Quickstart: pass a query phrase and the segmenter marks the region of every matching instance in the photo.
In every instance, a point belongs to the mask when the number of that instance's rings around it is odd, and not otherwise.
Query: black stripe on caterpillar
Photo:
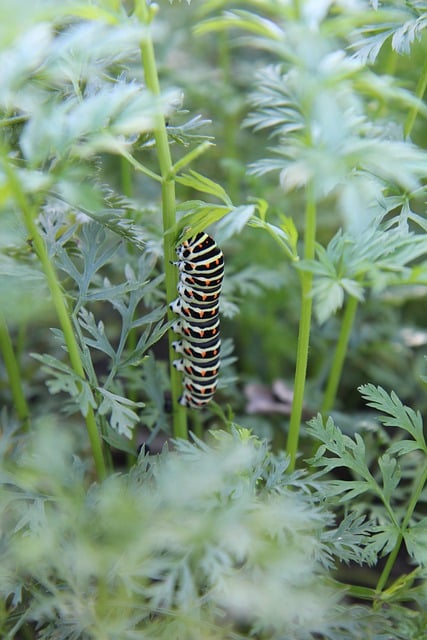
[[[223,276],[218,278],[202,277],[196,277],[190,274],[182,272],[180,278],[180,283],[191,289],[197,291],[195,292],[210,294],[216,293],[220,293],[222,286]]]
[[[207,341],[203,344],[192,343],[185,340],[172,342],[172,346],[178,354],[182,354],[185,358],[190,358],[197,362],[200,360],[204,360],[213,358],[219,355],[221,342],[219,338],[214,338],[213,340]]]
[[[203,320],[191,320],[182,318],[173,323],[172,328],[174,332],[188,338],[198,340],[207,340],[219,335],[219,318],[217,315],[216,317]]]
[[[200,307],[190,305],[180,298],[178,298],[169,305],[173,312],[185,318],[190,318],[197,320],[209,319],[218,315],[219,306],[219,302],[217,301],[206,306]]]
[[[173,364],[177,370],[182,371],[192,380],[207,380],[212,381],[213,378],[215,381],[218,375],[219,361],[219,357],[209,361],[203,361],[200,365],[194,361],[191,361],[187,359],[178,359],[173,361]]]
[[[185,284],[179,283],[178,288],[178,292],[180,299],[187,302],[192,305],[196,304],[199,306],[204,306],[214,302],[219,298],[220,291],[213,290],[207,293],[187,286]]]

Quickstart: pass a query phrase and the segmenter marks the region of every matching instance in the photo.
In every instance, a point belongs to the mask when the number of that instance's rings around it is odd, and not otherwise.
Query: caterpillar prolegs
[[[180,317],[172,326],[172,330],[183,337],[173,343],[174,348],[182,357],[173,361],[173,365],[183,373],[183,391],[179,401],[184,407],[201,408],[211,400],[216,390],[218,373],[220,362],[219,299],[224,273],[224,260],[222,251],[208,234],[201,232],[184,242],[176,248],[178,259],[174,264],[179,268],[178,298],[170,304],[170,308]]]

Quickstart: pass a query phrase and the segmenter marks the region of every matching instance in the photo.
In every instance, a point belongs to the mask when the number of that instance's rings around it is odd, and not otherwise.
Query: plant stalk
[[[176,291],[178,278],[176,268],[172,263],[176,259],[175,248],[175,239],[172,234],[166,233],[176,224],[176,212],[175,181],[165,120],[160,112],[156,119],[154,134],[162,183],[161,194],[162,198],[166,292],[166,297],[168,305],[177,295]],[[175,355],[172,343],[176,337],[172,330],[168,330],[168,337],[171,387],[173,410],[173,437],[187,439],[188,435],[186,410],[179,402],[182,386],[182,375],[172,365]],[[148,32],[141,44],[141,55],[145,78],[146,86],[156,98],[160,97],[160,87],[154,50],[151,36]],[[153,16],[144,0],[136,0],[135,5],[135,15],[148,26]],[[168,320],[174,320],[174,313],[168,308]]]
[[[400,527],[400,532],[395,545],[389,556],[379,578],[376,589],[376,594],[379,595],[383,590],[389,578],[391,572],[394,565],[402,544],[405,532],[425,486],[427,481],[427,463],[421,471],[417,480],[414,485],[414,489],[408,505],[407,511]]]
[[[334,406],[338,388],[341,377],[343,366],[347,351],[348,344],[351,334],[354,321],[358,306],[358,300],[355,296],[350,296],[347,302],[342,321],[340,333],[336,346],[327,384],[320,411],[323,415],[327,414]]]
[[[223,151],[222,156],[231,161],[235,161],[238,156],[237,151],[237,137],[236,133],[239,129],[236,112],[226,109],[224,114],[223,127]],[[219,65],[222,71],[224,85],[229,88],[233,87],[233,81],[231,69],[229,34],[225,31],[218,33],[218,41]],[[234,167],[226,173],[227,187],[227,191],[232,201],[238,200],[238,176]]]
[[[133,194],[132,173],[131,175],[130,167],[129,163],[126,158],[122,157],[120,159],[121,182],[122,192],[126,197],[131,198]]]
[[[13,347],[6,321],[2,313],[0,313],[0,349],[2,353],[10,385],[11,392],[17,414],[25,430],[29,429],[29,411],[24,392],[18,362]]]
[[[424,65],[419,79],[417,85],[415,94],[418,99],[422,100],[427,86],[427,60]],[[405,122],[404,128],[404,132],[405,138],[408,138],[410,135],[417,116],[419,109],[415,104],[411,109],[409,113]]]
[[[293,401],[287,443],[287,452],[290,457],[289,471],[295,468],[303,406],[308,357],[312,309],[312,286],[313,274],[308,271],[302,271],[300,275],[301,283],[301,306],[298,339]],[[313,184],[307,186],[307,200],[305,218],[304,260],[313,260],[315,256],[316,222],[316,204],[314,196]]]
[[[297,20],[300,18],[301,12],[301,8],[300,6],[301,0],[293,0],[293,6],[295,19]]]
[[[85,379],[84,369],[81,360],[78,345],[74,334],[69,312],[64,295],[53,265],[50,260],[46,246],[40,234],[36,223],[33,209],[15,173],[4,154],[3,159],[3,164],[10,188],[17,204],[21,210],[28,233],[32,240],[34,248],[44,270],[54,306],[62,329],[70,360],[74,372],[83,380]],[[102,442],[98,430],[93,409],[90,406],[85,418],[97,475],[100,480],[106,476],[106,469],[103,455]]]

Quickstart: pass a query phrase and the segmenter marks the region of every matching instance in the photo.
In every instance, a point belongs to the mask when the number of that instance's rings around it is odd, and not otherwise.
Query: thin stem
[[[293,401],[287,443],[287,452],[290,457],[290,472],[294,469],[298,450],[299,434],[302,414],[307,366],[311,323],[312,305],[312,273],[308,271],[302,271],[300,276],[301,280],[301,305],[296,364]],[[316,218],[316,206],[312,184],[307,187],[307,199],[305,219],[305,235],[304,260],[313,260],[315,256]]]
[[[127,158],[121,156],[120,159],[121,181],[121,188],[124,195],[130,199],[133,195],[133,188],[131,166]],[[137,332],[135,328],[131,329],[127,328],[127,346],[130,352],[135,351],[137,340]],[[137,397],[136,389],[131,389],[129,392],[129,399],[136,401]],[[129,249],[132,254],[134,249],[133,244],[130,244]],[[135,443],[136,432],[134,430],[132,435],[134,443]],[[121,343],[122,343],[123,332],[122,330]]]
[[[392,48],[390,48],[388,55],[386,59],[384,67],[384,71],[386,75],[391,76],[395,75],[397,66],[398,58],[398,56],[396,50]]]
[[[295,18],[298,19],[300,18],[301,13],[300,8],[300,4],[301,0],[293,0],[293,5]]]
[[[394,548],[388,557],[385,565],[382,571],[376,587],[376,593],[379,594],[383,591],[395,562],[401,546],[403,539],[403,535],[399,533],[399,535]]]
[[[132,175],[130,169],[130,165],[127,159],[123,157],[120,157],[121,182],[122,191],[124,195],[130,198],[132,197],[133,193]]]
[[[174,164],[172,168],[173,174],[175,176],[186,166],[192,162],[205,152],[209,148],[213,146],[213,143],[209,141],[204,141],[199,145],[191,150],[181,158]]]
[[[21,210],[28,233],[32,240],[34,248],[44,270],[54,306],[62,329],[70,360],[74,372],[83,380],[85,379],[84,369],[81,360],[78,345],[74,334],[69,312],[62,289],[59,282],[53,265],[49,257],[46,246],[40,234],[36,223],[33,209],[15,173],[4,154],[2,159],[4,168],[10,188],[17,204]],[[103,455],[102,444],[98,431],[93,408],[89,407],[87,414],[85,418],[97,475],[101,479],[105,477],[106,471]]]
[[[287,258],[293,262],[295,262],[299,259],[297,254],[296,247],[291,248],[290,243],[285,241],[277,232],[277,228],[270,224],[259,218],[254,217],[250,219],[250,226],[257,228],[262,228],[277,242]]]
[[[404,132],[405,138],[409,137],[416,119],[419,109],[417,105],[414,105],[411,109],[409,113],[405,122],[404,128]],[[416,98],[422,99],[426,89],[427,85],[427,60],[423,67],[416,89]]]
[[[350,296],[347,302],[342,321],[340,333],[336,346],[327,384],[321,408],[321,412],[324,416],[334,405],[341,376],[344,362],[346,356],[348,343],[350,338],[358,305],[358,299],[352,296]]]
[[[15,354],[7,325],[3,316],[0,312],[0,349],[2,353],[10,385],[12,396],[18,417],[22,422],[23,426],[27,430],[29,426],[29,411],[24,392],[18,363]]]
[[[154,134],[162,183],[162,202],[163,218],[166,295],[168,304],[176,297],[177,279],[177,270],[172,263],[176,259],[175,250],[175,244],[173,234],[167,233],[175,224],[176,218],[175,182],[165,119],[159,112],[157,119]],[[172,365],[175,355],[172,343],[175,339],[174,333],[170,329],[168,333],[171,388],[173,408],[173,433],[175,437],[187,439],[188,435],[186,410],[179,402],[182,385],[182,375]],[[141,44],[141,54],[144,71],[146,86],[155,96],[160,96],[160,87],[153,44],[150,34],[148,32]],[[143,22],[148,25],[153,17],[145,0],[136,0],[135,5],[135,14]],[[175,316],[168,306],[168,320],[172,320]]]
[[[235,161],[238,156],[237,151],[237,137],[236,133],[239,129],[236,112],[226,109],[223,118],[223,152],[222,157]],[[230,94],[234,83],[232,75],[229,36],[229,32],[223,31],[218,34],[218,43],[219,65],[222,71],[224,85],[229,88]],[[227,187],[227,191],[233,201],[238,198],[238,176],[235,169],[226,171]]]
[[[134,158],[128,151],[122,150],[121,153],[121,157],[125,159],[138,171],[158,182],[162,182],[162,177],[158,175],[143,165]]]
[[[392,569],[394,565],[402,544],[404,535],[414,511],[418,503],[421,494],[427,481],[427,463],[420,473],[418,478],[414,484],[414,490],[408,505],[407,511],[400,527],[400,533],[393,549],[389,556],[377,583],[376,592],[378,594],[382,592],[389,578]]]
[[[14,116],[6,118],[0,120],[0,128],[14,126],[12,125],[19,124],[26,121],[28,116],[24,115],[20,115],[18,116]]]

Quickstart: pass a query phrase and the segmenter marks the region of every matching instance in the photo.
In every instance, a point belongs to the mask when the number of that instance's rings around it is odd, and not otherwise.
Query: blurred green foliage
[[[140,638],[215,639],[424,639],[426,624],[426,450],[422,427],[427,408],[425,389],[427,257],[425,117],[427,3],[423,0],[365,1],[272,0],[168,2],[18,0],[0,3],[0,276],[0,511],[0,635],[8,640],[135,640]],[[217,402],[209,411],[190,415],[193,442],[176,441],[155,456],[171,433],[169,394],[164,248],[187,223],[195,230],[210,225],[226,256],[226,275],[221,303],[223,344]],[[305,471],[290,472],[284,448],[291,406],[301,308],[301,280],[310,274],[313,314],[304,402],[304,420],[316,415],[302,431],[299,464]],[[159,117],[166,126],[176,185],[178,223],[164,235],[156,128]],[[69,342],[57,316],[57,303],[25,219],[31,215],[68,310],[83,373],[69,363]],[[332,407],[333,419],[319,414],[335,363],[350,300],[355,303]],[[108,478],[97,481],[84,426],[92,411],[106,454]],[[162,90],[156,98],[147,90],[139,47],[151,33]],[[304,259],[306,193],[311,192],[317,216],[316,243],[313,259]],[[153,22],[145,24],[135,18],[143,4]]]

